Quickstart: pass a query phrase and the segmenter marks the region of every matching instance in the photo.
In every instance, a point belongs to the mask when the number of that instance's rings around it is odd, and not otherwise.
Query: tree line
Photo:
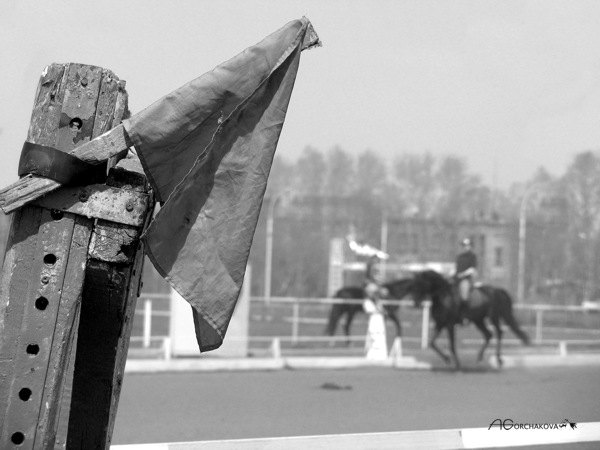
[[[294,233],[285,219],[298,222],[318,213],[305,208],[301,219],[294,211],[294,200],[311,198],[323,202],[346,204],[361,202],[370,206],[374,214],[358,219],[342,212],[342,221],[364,220],[359,228],[372,230],[371,238],[376,240],[382,212],[398,219],[419,219],[437,221],[448,224],[472,221],[496,221],[518,225],[520,219],[526,218],[528,234],[526,249],[527,286],[530,294],[537,292],[567,290],[580,299],[600,298],[597,282],[600,251],[600,151],[586,151],[575,154],[563,174],[553,175],[541,167],[525,182],[515,183],[506,189],[490,186],[483,181],[481,176],[468,167],[467,160],[454,155],[436,156],[430,153],[400,153],[388,160],[370,149],[354,156],[339,146],[324,151],[308,145],[295,162],[278,153],[273,163],[261,216],[264,224],[267,206],[276,199],[275,216],[288,235]],[[294,247],[294,239],[276,235],[276,252],[281,255],[292,254],[296,261],[280,260],[278,268],[283,281],[273,286],[273,295],[322,295],[324,286],[322,281],[324,266],[316,258],[326,259],[328,248],[313,252],[305,247],[317,240],[320,247],[327,247],[327,242],[318,237],[319,233],[331,234],[331,224],[321,223],[314,232],[302,225],[304,233],[312,236],[304,241],[304,247]],[[263,256],[260,222],[252,254],[255,275],[261,272]],[[255,276],[252,288],[260,294],[263,287]],[[313,217],[312,226],[325,219]],[[316,274],[310,277],[311,267]],[[333,233],[344,233],[341,228]]]
[[[251,263],[253,267],[252,294],[259,295],[264,292],[265,224],[270,206],[275,217],[272,295],[324,296],[326,292],[329,238],[345,236],[352,224],[373,244],[378,244],[382,213],[397,219],[422,219],[448,224],[470,221],[496,221],[518,225],[520,217],[525,216],[527,220],[526,271],[528,292],[558,292],[554,300],[560,303],[567,290],[577,301],[600,298],[599,271],[600,249],[600,151],[586,151],[575,154],[563,173],[555,176],[541,167],[528,180],[501,190],[487,185],[478,174],[468,167],[467,160],[453,155],[437,156],[427,153],[401,153],[387,160],[371,149],[354,156],[338,146],[324,151],[308,145],[295,162],[278,153],[274,160],[251,253]],[[10,217],[0,214],[0,256],[3,257]]]

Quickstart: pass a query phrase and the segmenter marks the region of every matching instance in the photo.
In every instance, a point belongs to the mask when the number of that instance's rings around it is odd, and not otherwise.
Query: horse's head
[[[415,304],[420,305],[422,301],[428,298],[433,300],[437,297],[451,291],[451,284],[438,272],[431,270],[425,270],[414,274],[413,281],[413,285],[411,291]]]

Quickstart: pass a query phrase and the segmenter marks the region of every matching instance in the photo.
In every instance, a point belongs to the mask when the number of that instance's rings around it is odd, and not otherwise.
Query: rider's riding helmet
[[[470,247],[471,245],[471,240],[468,238],[466,238],[462,240],[462,246],[466,247]]]

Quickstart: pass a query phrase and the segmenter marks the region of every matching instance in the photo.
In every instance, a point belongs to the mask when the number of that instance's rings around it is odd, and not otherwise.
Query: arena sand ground
[[[470,427],[487,427],[495,419],[509,419],[523,423],[557,423],[567,419],[574,422],[600,422],[600,366],[590,367],[564,367],[500,370],[473,369],[457,372],[446,370],[412,371],[377,368],[341,370],[301,370],[156,374],[129,374],[125,377],[112,444],[145,443],[348,433],[379,432]]]

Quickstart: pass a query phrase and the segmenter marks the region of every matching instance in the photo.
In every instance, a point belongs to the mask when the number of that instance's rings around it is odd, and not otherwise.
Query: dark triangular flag
[[[159,198],[164,204],[145,234],[146,251],[156,268],[193,307],[197,339],[202,352],[220,347],[240,292],[251,245],[270,169],[294,83],[302,49],[321,44],[309,21],[305,18],[289,23],[259,43],[160,100],[124,123],[127,132],[135,146],[143,166]]]

